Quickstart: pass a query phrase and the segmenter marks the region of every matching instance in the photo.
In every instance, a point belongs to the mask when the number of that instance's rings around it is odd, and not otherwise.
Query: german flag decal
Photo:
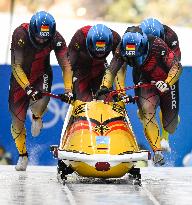
[[[135,44],[127,44],[126,46],[126,50],[129,51],[135,51],[136,49],[136,48]]]
[[[41,28],[41,32],[49,32],[49,26],[45,25],[42,25]]]
[[[105,47],[106,43],[103,41],[97,41],[96,43],[96,47],[102,48]]]

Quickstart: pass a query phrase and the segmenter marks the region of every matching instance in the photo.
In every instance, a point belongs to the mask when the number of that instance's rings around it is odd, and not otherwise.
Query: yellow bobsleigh
[[[63,180],[67,175],[74,171],[81,176],[85,177],[108,178],[115,178],[124,176],[126,173],[130,173],[137,178],[140,179],[140,169],[134,167],[135,162],[140,161],[147,161],[149,157],[149,152],[139,150],[130,122],[125,109],[125,103],[121,101],[117,102],[109,102],[105,103],[101,101],[84,102],[77,100],[70,105],[67,113],[62,132],[59,146],[52,146],[53,155],[58,158],[58,172]]]

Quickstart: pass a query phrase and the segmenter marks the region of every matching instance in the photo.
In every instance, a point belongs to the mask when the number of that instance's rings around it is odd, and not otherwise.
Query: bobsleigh
[[[132,175],[136,179],[141,180],[140,168],[135,168],[135,163],[138,161],[148,161],[150,154],[148,150],[140,150],[137,143],[136,138],[132,130],[132,127],[125,108],[125,102],[121,101],[115,102],[106,102],[102,100],[94,100],[90,102],[83,102],[76,99],[69,107],[64,123],[59,146],[55,145],[50,146],[54,157],[58,159],[58,164],[57,168],[59,177],[63,180],[67,180],[67,175],[74,172],[83,177],[108,178],[118,178],[123,176],[128,173]]]

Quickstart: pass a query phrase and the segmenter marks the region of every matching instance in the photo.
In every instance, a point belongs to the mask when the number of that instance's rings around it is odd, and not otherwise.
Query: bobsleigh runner
[[[140,182],[141,178],[140,169],[135,167],[135,163],[138,161],[148,161],[150,154],[148,150],[140,150],[133,132],[125,107],[125,103],[123,100],[116,102],[114,100],[110,102],[106,102],[102,100],[96,100],[89,102],[83,102],[76,99],[69,107],[65,120],[62,132],[59,146],[55,145],[50,146],[54,157],[58,159],[58,164],[57,168],[58,172],[58,177],[63,180],[64,184],[68,174],[75,172],[82,177],[107,178],[118,178],[123,176],[128,173],[132,175],[134,180]]]

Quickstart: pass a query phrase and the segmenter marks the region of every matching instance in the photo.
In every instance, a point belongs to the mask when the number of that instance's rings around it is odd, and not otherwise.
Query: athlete
[[[163,40],[152,35],[147,35],[141,31],[136,32],[126,32],[123,36],[121,42],[118,47],[112,60],[109,68],[104,75],[100,90],[97,91],[97,95],[101,95],[107,92],[105,91],[110,88],[118,70],[121,68],[124,63],[132,67],[134,72],[140,74],[134,81],[151,84],[152,80],[155,83],[148,88],[144,87],[136,90],[136,94],[138,94],[139,98],[137,102],[142,118],[145,135],[149,142],[154,153],[154,163],[162,165],[164,162],[160,140],[159,128],[155,116],[157,107],[160,106],[162,113],[162,121],[164,129],[170,133],[174,133],[178,123],[179,98],[178,81],[182,68],[177,57],[176,57],[174,53]]]
[[[162,39],[175,54],[179,61],[181,60],[181,52],[180,50],[178,37],[176,33],[168,26],[161,23],[156,19],[152,18],[148,18],[141,22],[141,23],[139,26],[145,34],[149,35],[149,34],[153,35]],[[169,145],[169,133],[165,130],[163,126],[160,127],[162,127],[161,143],[162,147],[165,151],[171,151],[171,149]],[[160,111],[159,116],[160,114],[160,118],[161,126],[162,124],[162,114]],[[142,112],[138,112],[139,115],[142,120],[142,116],[139,114]]]
[[[31,132],[34,137],[39,135],[40,131],[43,126],[42,117],[48,105],[50,98],[42,95],[42,92],[50,92],[52,83],[52,70],[50,64],[50,53],[53,49],[63,73],[65,92],[71,92],[72,88],[72,74],[70,65],[67,58],[67,47],[64,39],[58,31],[56,31],[56,23],[52,15],[44,11],[40,11],[33,15],[29,23],[24,23],[17,27],[12,35],[11,52],[11,61],[12,73],[10,81],[9,100],[9,107],[12,119],[11,132],[19,154],[19,158],[16,167],[15,167],[17,171],[25,171],[28,163],[28,155],[26,147],[26,136],[25,121],[28,108],[32,111],[33,117],[31,129]]]
[[[141,32],[141,31],[148,35],[153,35],[162,39],[175,54],[179,61],[181,60],[181,52],[180,50],[178,37],[176,33],[169,27],[166,25],[161,24],[158,20],[153,18],[149,18],[141,22],[142,23],[138,26],[134,26],[128,27],[125,33],[128,32]],[[162,150],[170,152],[171,150],[168,139],[169,133],[164,129],[162,121],[162,112],[160,111],[159,113],[161,126],[162,130],[161,141]],[[122,80],[118,80],[121,88],[125,87],[125,86],[123,78],[125,78],[126,70],[126,66],[124,66],[119,73],[119,77],[120,75]],[[136,70],[133,70],[133,79],[135,84],[138,84],[140,79],[140,71]],[[143,119],[142,113],[139,109],[138,112],[138,116],[140,119],[143,123],[142,119]],[[120,74],[121,71],[121,76]]]
[[[68,56],[72,67],[73,73],[73,93],[75,98],[82,101],[92,101],[102,81],[103,76],[108,65],[106,59],[110,52],[115,53],[116,48],[119,43],[121,39],[118,33],[110,29],[106,26],[102,24],[98,24],[93,26],[85,26],[81,28],[74,34],[68,47]],[[118,88],[118,82],[117,85]]]

